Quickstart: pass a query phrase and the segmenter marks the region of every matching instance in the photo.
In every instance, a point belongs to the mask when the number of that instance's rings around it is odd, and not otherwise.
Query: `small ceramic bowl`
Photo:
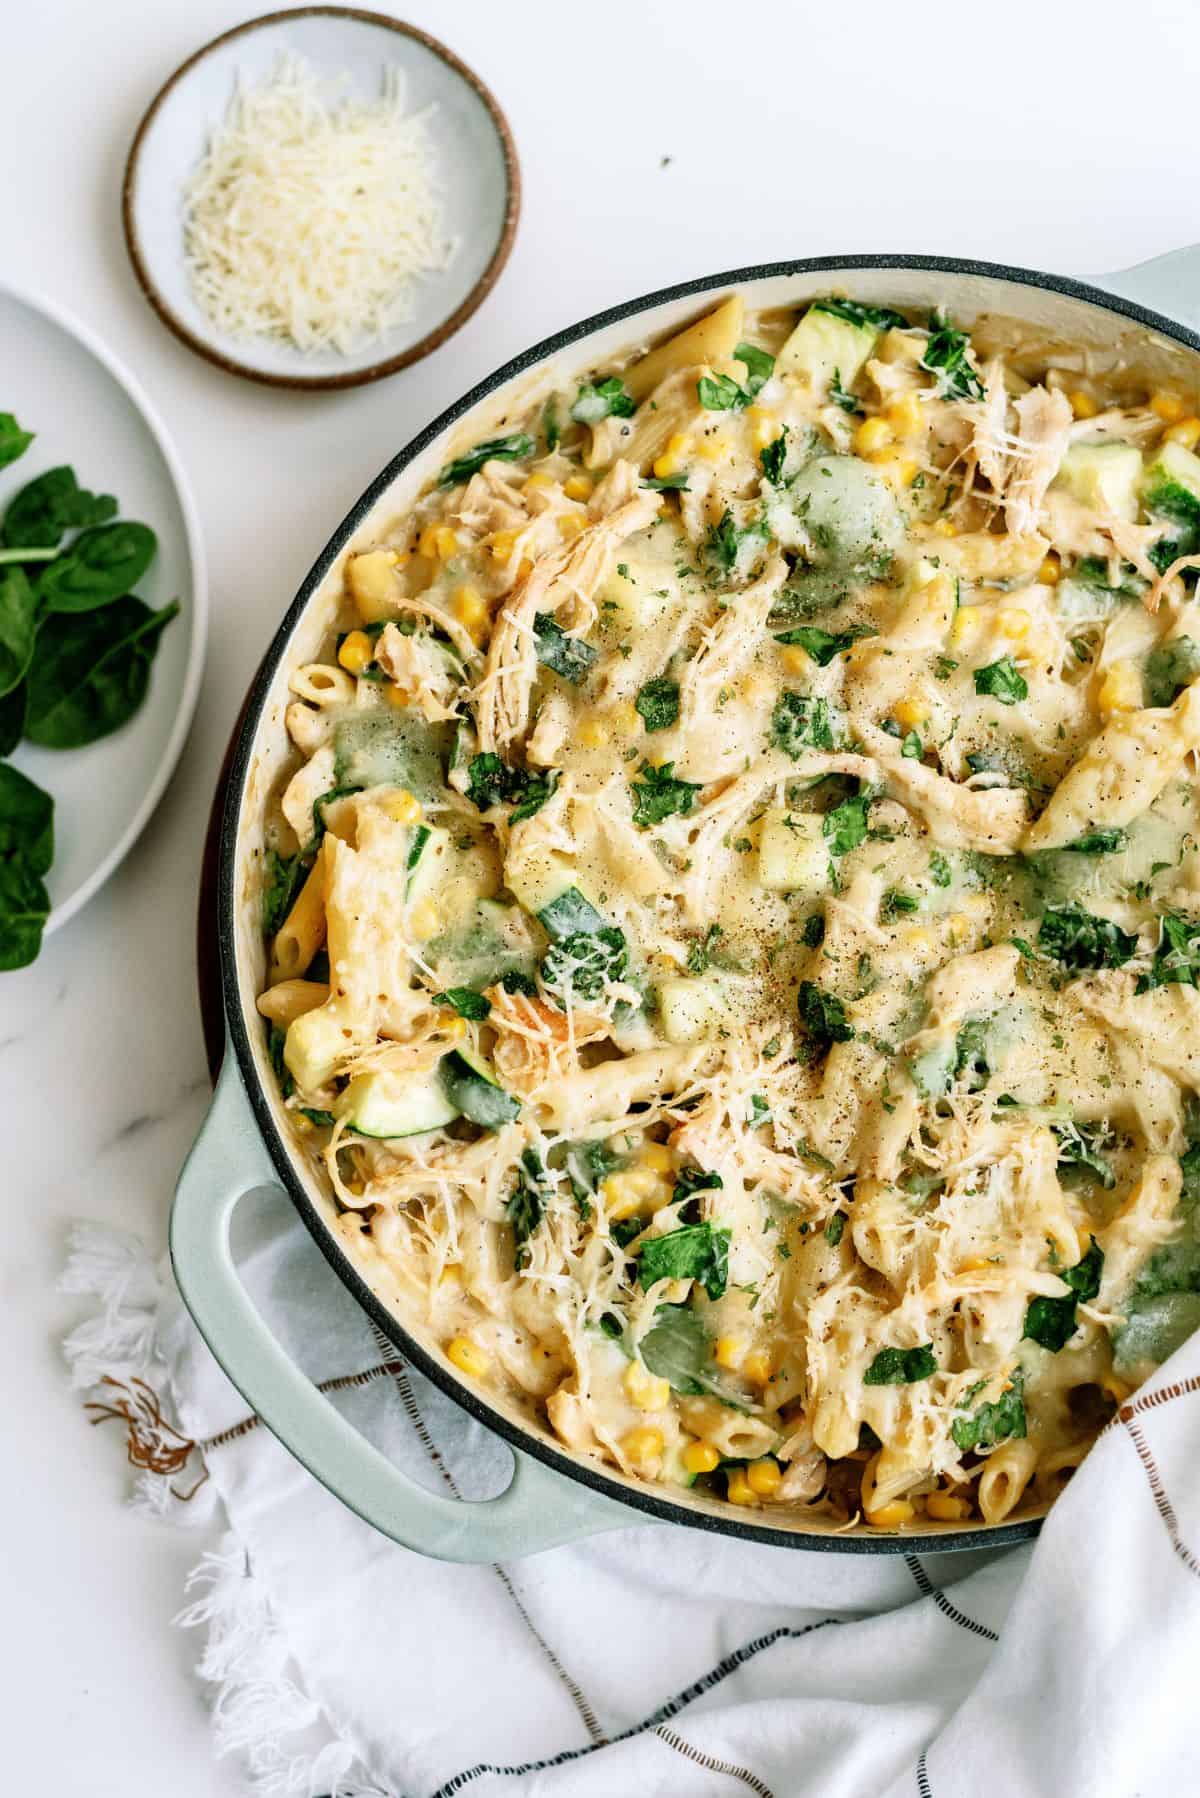
[[[472,315],[495,283],[511,249],[519,211],[520,179],[515,147],[505,117],[487,87],[450,50],[416,28],[374,13],[336,6],[315,6],[261,16],[218,37],[185,62],[159,91],[137,130],[126,167],[123,191],[123,227],[137,279],[163,322],[190,348],[231,373],[277,386],[304,389],[342,388],[376,380],[413,363],[439,346]],[[350,353],[303,352],[286,342],[263,337],[232,337],[218,331],[194,297],[184,254],[182,193],[210,135],[223,119],[240,77],[253,84],[267,77],[283,52],[295,52],[325,77],[349,76],[348,93],[362,99],[378,97],[385,68],[396,65],[404,72],[406,112],[431,109],[429,128],[442,195],[444,227],[458,247],[447,269],[416,281],[412,319]]]

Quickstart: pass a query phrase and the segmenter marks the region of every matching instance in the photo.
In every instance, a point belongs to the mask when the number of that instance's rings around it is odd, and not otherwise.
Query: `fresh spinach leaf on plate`
[[[122,521],[85,530],[65,551],[40,572],[37,583],[37,596],[45,612],[62,614],[87,612],[102,607],[130,592],[152,562],[158,542],[153,531],[141,523]]]
[[[21,457],[34,439],[34,433],[23,430],[13,414],[0,412],[0,468],[6,467]]]
[[[42,877],[48,872],[53,856],[53,798],[11,765],[0,764],[0,971],[10,971],[29,964],[37,957],[51,902]]]
[[[9,504],[5,513],[0,538],[8,548],[56,549],[66,531],[91,527],[109,521],[117,513],[117,501],[110,495],[97,495],[79,487],[73,469],[67,465],[48,470],[21,489]]]
[[[11,566],[0,570],[0,697],[6,696],[19,686],[29,669],[33,657],[37,626],[38,604],[34,590],[21,567]]]
[[[135,597],[126,596],[97,612],[48,617],[39,632],[38,651],[29,672],[25,733],[30,740],[44,747],[64,749],[84,746],[116,731],[139,709],[147,691],[151,667],[163,631],[180,611],[178,600],[156,612]]]

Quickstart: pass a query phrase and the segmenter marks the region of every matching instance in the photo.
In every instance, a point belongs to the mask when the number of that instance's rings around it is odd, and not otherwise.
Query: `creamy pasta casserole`
[[[470,441],[394,528],[344,562],[343,628],[324,660],[294,669],[286,723],[296,756],[275,793],[263,877],[271,970],[259,1007],[295,1130],[328,1177],[354,1257],[487,1396],[524,1407],[571,1449],[643,1481],[841,1525],[999,1520],[1052,1499],[1122,1398],[1200,1321],[1200,918],[1196,770],[1200,733],[1200,423],[1194,395],[1139,377],[1121,357],[831,296],[796,312],[750,315],[736,296],[667,342],[554,390],[553,376],[486,441]]]

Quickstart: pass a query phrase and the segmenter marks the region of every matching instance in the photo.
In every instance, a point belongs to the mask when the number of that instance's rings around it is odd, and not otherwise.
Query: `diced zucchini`
[[[1134,522],[1138,515],[1138,492],[1142,477],[1142,456],[1136,446],[1119,442],[1076,443],[1067,450],[1053,483],[1053,487],[1067,492],[1085,506]]]
[[[479,899],[457,929],[449,930],[427,944],[425,954],[437,968],[446,985],[470,986],[482,991],[506,973],[517,972],[532,978],[536,962],[524,913],[519,907]]]
[[[1114,1334],[1114,1367],[1118,1373],[1137,1371],[1147,1362],[1161,1364],[1200,1327],[1200,1293],[1173,1291],[1139,1300],[1129,1309],[1126,1321]]]
[[[571,886],[538,910],[539,920],[553,941],[559,941],[577,934],[594,934],[606,927],[606,919],[583,895],[576,886]]]
[[[1181,444],[1165,440],[1156,453],[1146,472],[1142,495],[1143,505],[1149,514],[1169,518],[1177,524],[1200,525],[1200,458]],[[1180,553],[1187,553],[1191,545],[1180,545]]]
[[[465,794],[468,788],[470,764],[479,751],[479,739],[473,724],[468,718],[460,718],[454,728],[448,763],[447,784],[458,792]]]
[[[767,811],[762,820],[758,851],[758,883],[771,891],[815,895],[828,888],[830,859],[822,828],[822,818],[815,814],[793,813],[777,807]]]
[[[445,1127],[460,1115],[436,1069],[421,1070],[365,1072],[351,1080],[337,1102],[337,1112],[361,1135],[384,1139],[414,1136]]]
[[[905,528],[894,493],[878,473],[856,457],[825,455],[813,459],[799,471],[787,494],[811,544],[812,559],[818,566],[851,569],[888,560],[901,544]]]
[[[483,1128],[495,1129],[519,1116],[520,1104],[498,1084],[494,1071],[484,1059],[462,1048],[445,1055],[439,1065],[440,1079],[449,1102],[467,1119]]]
[[[568,858],[536,841],[527,847],[520,845],[516,851],[511,850],[504,864],[504,882],[525,910],[535,916],[572,888],[576,877],[575,868]]]
[[[817,392],[826,392],[836,374],[843,389],[848,389],[872,353],[880,335],[879,331],[868,325],[858,325],[823,311],[810,309],[795,327],[779,354],[776,369],[777,374],[796,377]]]
[[[330,1015],[329,1009],[323,1005],[297,1017],[288,1028],[284,1048],[284,1061],[302,1093],[311,1093],[326,1085],[346,1050],[346,1042],[341,1019]]]
[[[434,800],[443,792],[444,772],[451,745],[450,727],[444,724],[430,725],[417,713],[380,707],[368,711],[351,713],[339,719],[334,732],[336,786],[368,789],[383,785],[404,788],[424,803]]]
[[[414,829],[407,864],[405,898],[410,905],[419,899],[432,897],[446,877],[451,856],[451,841],[448,832],[439,827],[420,824]]]
[[[659,1013],[662,1031],[671,1044],[688,1044],[714,1035],[728,1012],[727,1002],[719,986],[711,980],[697,977],[680,976],[663,979],[658,986]]]

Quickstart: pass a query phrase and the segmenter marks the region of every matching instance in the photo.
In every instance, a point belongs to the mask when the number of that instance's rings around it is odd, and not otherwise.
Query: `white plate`
[[[158,554],[135,591],[155,609],[178,597],[182,612],[163,632],[144,705],[122,729],[86,748],[58,752],[22,743],[11,760],[55,798],[55,856],[47,881],[53,907],[46,933],[59,928],[88,901],[120,863],[148,820],[179,758],[198,696],[207,627],[207,595],[204,553],[195,506],[175,451],[138,382],[87,328],[47,300],[0,283],[0,410],[13,412],[24,429],[37,433],[25,455],[0,473],[0,512],[18,489],[48,468],[69,463],[84,487],[116,496],[122,517],[144,521],[158,534]]]
[[[137,277],[160,317],[188,346],[232,372],[273,384],[313,388],[349,386],[388,375],[435,349],[474,312],[494,283],[508,256],[516,226],[520,184],[515,149],[503,114],[487,88],[447,48],[414,28],[378,15],[332,7],[309,7],[254,20],[212,41],[181,67],[158,94],[138,129],[127,165],[123,203],[126,239]],[[308,353],[264,337],[231,337],[218,333],[194,297],[184,256],[182,194],[209,137],[223,119],[240,76],[253,84],[268,76],[282,52],[296,52],[328,79],[348,75],[347,93],[366,100],[379,97],[384,69],[393,64],[404,72],[406,111],[431,109],[429,128],[441,185],[445,228],[458,247],[447,269],[414,283],[414,318],[347,356],[330,351]]]

